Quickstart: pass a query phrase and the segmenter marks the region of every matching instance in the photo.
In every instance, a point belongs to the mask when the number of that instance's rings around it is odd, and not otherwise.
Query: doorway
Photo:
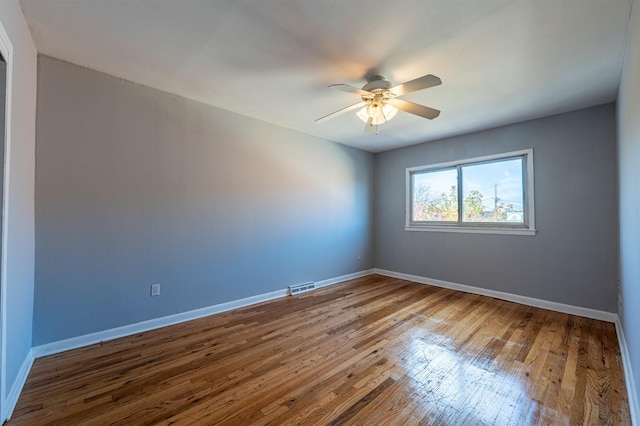
[[[6,145],[6,130],[5,132],[7,73],[7,63],[1,51],[0,53],[0,175],[1,179],[0,184],[0,360],[1,364],[0,369],[0,422],[4,421],[6,383],[5,376],[5,355],[3,352],[5,349],[4,340],[5,302],[4,298],[5,296],[4,267],[4,228],[5,210],[4,206],[5,188],[5,167]]]

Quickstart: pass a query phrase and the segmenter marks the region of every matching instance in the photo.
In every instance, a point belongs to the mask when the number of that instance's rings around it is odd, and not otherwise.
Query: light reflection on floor
[[[415,399],[421,405],[423,412],[428,418],[448,423],[446,420],[479,424],[504,425],[528,417],[527,413],[520,413],[518,407],[523,407],[517,402],[522,398],[528,398],[526,389],[521,379],[497,369],[485,368],[487,364],[486,360],[478,361],[464,356],[451,349],[450,345],[439,336],[422,337],[414,334],[410,340],[406,349],[402,354],[402,367],[409,378]],[[481,368],[476,364],[485,364]]]

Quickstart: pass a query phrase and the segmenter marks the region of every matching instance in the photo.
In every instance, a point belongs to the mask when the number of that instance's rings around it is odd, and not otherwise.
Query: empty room
[[[640,425],[640,0],[348,0],[55,0],[0,0],[0,132],[2,139],[0,281],[0,423],[15,425]]]

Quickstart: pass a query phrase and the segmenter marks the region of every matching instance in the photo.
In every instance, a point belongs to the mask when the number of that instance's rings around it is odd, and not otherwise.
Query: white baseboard
[[[26,382],[29,373],[33,364],[34,360],[33,350],[30,350],[27,355],[20,368],[12,386],[11,387],[4,403],[4,414],[1,423],[10,418],[17,403],[20,394]]]
[[[184,322],[251,305],[287,296],[289,290],[284,289],[236,300],[177,314],[167,316],[93,333],[37,346],[32,349],[34,358],[37,358],[127,336]],[[316,282],[316,287],[323,287],[372,274],[374,269],[370,269],[353,273]]]
[[[341,276],[328,279],[321,281],[315,282],[316,288],[324,287],[362,277],[374,274],[374,268],[353,273]]]
[[[635,384],[631,361],[623,328],[621,323],[618,319],[615,323],[622,358],[625,380],[628,398],[631,416],[632,424],[636,425],[640,425],[640,401],[638,397],[637,389]]]
[[[374,273],[382,275],[401,279],[455,290],[475,294],[483,295],[499,299],[541,308],[585,317],[615,323],[618,319],[618,315],[614,313],[559,303],[503,292],[492,290],[461,284],[440,280],[375,268]]]

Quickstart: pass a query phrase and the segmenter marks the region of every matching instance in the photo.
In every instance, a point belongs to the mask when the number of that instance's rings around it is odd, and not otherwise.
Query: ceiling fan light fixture
[[[375,126],[386,122],[391,120],[397,114],[398,110],[397,108],[387,103],[382,104],[373,102],[358,111],[357,115],[363,122],[368,123],[370,118],[372,118],[371,125]]]
[[[360,102],[341,109],[315,120],[319,123],[351,111],[357,111],[356,115],[366,124],[364,133],[368,133],[373,129],[377,130],[377,126],[393,119],[399,110],[424,118],[432,120],[439,116],[440,111],[429,107],[401,99],[405,95],[417,91],[440,85],[442,82],[440,78],[430,74],[415,79],[395,86],[380,76],[374,76],[367,79],[367,84],[360,88],[344,84],[333,84],[328,87],[357,95],[361,98]]]

